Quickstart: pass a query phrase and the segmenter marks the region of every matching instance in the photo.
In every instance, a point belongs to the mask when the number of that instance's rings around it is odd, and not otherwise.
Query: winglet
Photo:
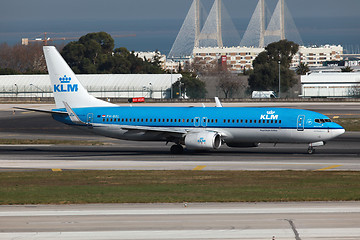
[[[218,97],[215,97],[216,107],[223,107]]]
[[[68,104],[67,102],[63,102],[64,105],[69,116],[71,121],[76,124],[84,125],[88,125],[88,124],[80,120],[80,118],[79,118]]]

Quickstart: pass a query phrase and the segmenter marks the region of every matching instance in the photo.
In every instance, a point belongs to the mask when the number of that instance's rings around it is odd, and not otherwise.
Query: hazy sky
[[[1,21],[22,20],[31,20],[66,19],[152,19],[156,18],[160,19],[179,18],[183,18],[192,2],[191,0],[1,0],[0,17]],[[287,0],[286,2],[294,17],[334,17],[359,16],[360,4],[360,0]],[[250,16],[258,0],[223,0],[231,15],[246,16]],[[271,6],[278,2],[275,0],[267,0],[268,5]],[[214,0],[201,0],[205,3],[211,4]]]
[[[118,44],[123,44],[131,50],[149,50],[153,48],[168,51],[178,32],[193,0],[52,0],[0,0],[0,42],[8,42],[12,44],[19,41],[21,37],[35,37],[45,31],[50,33],[70,36],[89,32],[104,31],[122,34],[137,33],[137,38],[116,40]],[[360,0],[287,0],[286,2],[305,44],[333,43],[344,44],[360,44]],[[258,1],[259,0],[222,0],[239,31],[241,37],[245,30]],[[278,0],[266,0],[269,8],[272,12]],[[205,6],[209,9],[214,0],[202,0]]]

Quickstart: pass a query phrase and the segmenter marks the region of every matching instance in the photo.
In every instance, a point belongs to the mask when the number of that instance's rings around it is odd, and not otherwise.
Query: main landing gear
[[[185,149],[181,146],[183,145],[177,144],[173,145],[172,145],[170,149],[170,152],[173,154],[182,154],[184,150]]]

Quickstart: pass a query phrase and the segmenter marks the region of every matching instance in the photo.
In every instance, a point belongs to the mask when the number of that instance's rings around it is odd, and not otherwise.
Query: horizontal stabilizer
[[[38,109],[28,108],[16,107],[12,107],[15,109],[19,109],[21,110],[32,111],[45,113],[52,114],[65,114],[66,116],[67,112],[59,111],[46,110]]]

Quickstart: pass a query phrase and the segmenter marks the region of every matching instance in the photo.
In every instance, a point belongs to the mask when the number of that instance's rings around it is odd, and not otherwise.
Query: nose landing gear
[[[310,143],[309,144],[308,151],[307,149],[308,154],[312,154],[316,152],[315,151],[314,147],[322,146],[326,144],[322,141],[318,141],[320,142]]]

